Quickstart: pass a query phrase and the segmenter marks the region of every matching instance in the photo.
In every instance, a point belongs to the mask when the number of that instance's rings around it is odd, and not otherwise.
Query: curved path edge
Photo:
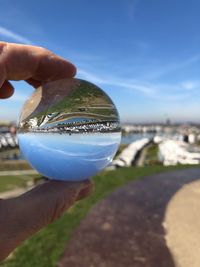
[[[194,168],[170,172],[166,172],[154,175],[144,177],[143,179],[131,182],[120,188],[96,205],[92,209],[74,232],[57,266],[62,267],[157,267],[177,267],[177,260],[166,244],[166,230],[167,226],[165,221],[166,211],[170,202],[180,190],[189,184],[199,180],[200,176],[200,168]],[[192,197],[192,191],[187,198]],[[197,219],[200,221],[200,214]],[[178,221],[178,218],[173,219]]]

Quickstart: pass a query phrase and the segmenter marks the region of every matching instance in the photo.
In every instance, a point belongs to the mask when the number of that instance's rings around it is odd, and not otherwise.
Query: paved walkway
[[[74,233],[65,251],[58,264],[59,267],[159,267],[200,267],[200,168],[195,168],[149,176],[135,182],[134,181],[116,191],[104,200],[95,206]]]
[[[0,199],[4,199],[13,198],[18,196],[26,192],[32,188],[32,186],[28,186],[25,188],[16,188],[8,191],[2,192],[0,192]]]
[[[37,174],[39,173],[35,170],[31,170],[33,169],[29,170],[21,170],[5,171],[0,171],[0,176],[20,175],[26,175]]]

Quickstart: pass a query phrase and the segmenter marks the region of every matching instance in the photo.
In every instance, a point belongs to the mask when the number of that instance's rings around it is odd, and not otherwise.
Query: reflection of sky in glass
[[[121,133],[109,133],[71,134],[73,135],[65,134],[59,134],[55,133],[51,134],[39,133],[24,133],[18,135],[20,146],[26,159],[30,162],[32,166],[45,176],[54,179],[79,181],[91,177],[104,168],[109,164],[117,150],[121,137]]]

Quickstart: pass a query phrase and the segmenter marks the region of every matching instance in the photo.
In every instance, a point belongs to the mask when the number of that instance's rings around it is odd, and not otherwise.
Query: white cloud
[[[8,37],[9,38],[15,41],[26,44],[31,44],[32,42],[28,39],[23,36],[16,33],[3,27],[0,27],[0,36]]]
[[[134,92],[134,91],[138,92],[151,99],[154,99],[158,101],[173,102],[184,100],[192,96],[192,89],[196,88],[200,85],[200,81],[186,81],[181,83],[175,84],[168,84],[162,83],[164,84],[156,83],[147,83],[143,81],[134,80],[129,78],[121,78],[112,76],[108,78],[106,76],[103,78],[97,75],[82,69],[78,69],[78,77],[89,81],[95,84],[100,85],[108,85],[118,87],[118,89],[127,90],[130,92]],[[186,88],[188,90],[182,90]]]
[[[84,79],[90,81],[97,84],[105,84],[105,80],[100,78],[101,77],[99,77],[92,73],[82,69],[78,69],[78,75],[81,76],[79,77]]]
[[[155,91],[153,87],[146,85],[144,85],[129,79],[118,79],[114,77],[108,78],[105,77],[105,78],[98,77],[98,76],[94,74],[89,72],[82,69],[79,69],[78,72],[78,77],[79,75],[81,79],[82,78],[97,84],[102,84],[109,85],[126,88],[129,89],[141,92],[147,95],[151,95],[155,93]]]
[[[162,64],[163,65],[146,74],[145,77],[147,79],[157,79],[169,73],[171,73],[175,71],[180,70],[192,65],[193,64],[200,61],[200,54],[197,54],[193,56],[184,60],[184,61],[177,62],[173,62],[166,65]]]
[[[199,81],[195,81],[190,80],[182,82],[182,84],[181,84],[183,88],[187,90],[191,90],[196,89],[200,87],[200,82]]]

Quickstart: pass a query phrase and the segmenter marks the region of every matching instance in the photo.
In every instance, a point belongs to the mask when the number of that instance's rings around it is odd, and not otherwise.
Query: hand
[[[60,57],[45,49],[44,48],[31,46],[6,43],[0,42],[0,98],[8,98],[13,94],[14,90],[13,86],[7,80],[16,80],[14,81],[24,80],[36,88],[42,84],[46,82],[60,79],[65,78],[70,78],[74,77],[76,73],[76,69],[74,65]]]
[[[9,254],[14,249],[27,238],[46,225],[52,222],[56,219],[77,200],[79,200],[87,196],[91,193],[93,187],[91,182],[88,180],[83,182],[74,182],[48,181],[40,185],[20,196],[12,199],[0,200],[0,261],[6,258]],[[13,44],[0,42],[0,98],[9,98],[15,90],[8,80],[24,80],[33,86],[36,87],[46,82],[64,78],[72,78],[76,72],[76,68],[70,63],[49,51],[43,48],[31,46]]]

